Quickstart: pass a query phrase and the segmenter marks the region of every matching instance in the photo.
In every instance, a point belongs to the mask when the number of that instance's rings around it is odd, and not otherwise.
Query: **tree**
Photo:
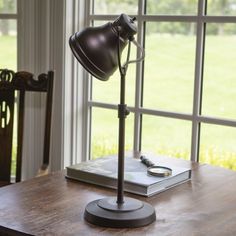
[[[16,3],[16,1],[14,0],[0,0],[0,13],[10,13],[14,12],[15,7]],[[3,20],[1,21],[0,22],[0,30],[2,35],[8,35],[9,33],[9,20]]]
[[[206,14],[215,15],[220,15],[224,16],[231,15],[235,15],[236,13],[236,4],[234,0],[208,0],[207,11],[209,12]],[[236,28],[234,24],[233,23],[230,27],[226,26],[227,25],[223,23],[219,23],[217,24],[209,24],[207,25],[207,29],[209,34],[218,34],[222,35],[226,32],[229,33],[234,33],[236,32],[235,28]]]

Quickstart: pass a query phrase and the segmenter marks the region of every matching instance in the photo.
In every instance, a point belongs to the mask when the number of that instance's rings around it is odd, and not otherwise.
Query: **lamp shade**
[[[111,75],[115,72],[118,67],[118,58],[117,54],[118,50],[118,42],[120,46],[120,54],[127,44],[129,39],[133,39],[133,35],[137,33],[137,28],[134,22],[134,18],[131,18],[125,14],[121,14],[114,22],[110,22],[104,25],[97,27],[88,27],[81,31],[76,33],[70,37],[69,42],[71,48],[73,53],[77,59],[88,72],[97,78],[104,81],[108,80]]]

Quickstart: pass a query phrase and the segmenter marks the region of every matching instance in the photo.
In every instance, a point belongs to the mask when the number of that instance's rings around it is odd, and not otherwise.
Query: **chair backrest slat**
[[[49,71],[48,74],[47,98],[46,103],[46,108],[47,106],[46,112],[45,123],[44,142],[44,147],[43,164],[43,168],[47,168],[47,167],[49,164],[50,146],[51,127],[52,108],[53,93],[53,89],[54,75],[53,71]]]
[[[13,130],[14,102],[14,92],[13,90],[9,91],[8,92],[3,90],[2,92],[0,89],[0,180],[5,181],[10,181],[11,163],[12,157],[11,159],[12,151]]]

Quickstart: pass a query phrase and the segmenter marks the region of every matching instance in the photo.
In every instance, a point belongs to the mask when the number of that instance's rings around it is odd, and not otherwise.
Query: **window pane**
[[[212,15],[220,15],[225,16],[229,15],[234,16],[236,15],[236,0],[218,0],[214,1],[206,1],[208,2],[207,9],[207,14]]]
[[[98,80],[99,79],[93,78],[92,100],[102,102],[109,103],[118,104],[120,100],[119,101],[120,93],[120,77],[118,69],[111,78],[107,81],[106,82]],[[134,65],[130,65],[126,76],[126,103],[130,106],[134,106],[135,83],[135,67]]]
[[[138,10],[138,0],[121,0],[123,1],[117,0],[94,0],[94,14],[118,14],[118,15],[122,13],[129,14],[137,14]]]
[[[17,117],[18,119],[17,115],[14,115],[13,128],[13,139],[12,156],[11,171],[11,175],[14,176],[15,176],[16,172],[16,167],[17,151],[17,130],[18,122]],[[18,108],[17,99],[19,96],[19,92],[15,92],[15,101],[14,110],[14,114],[18,114]]]
[[[104,82],[99,80],[95,78],[93,78],[92,95],[92,99],[95,101],[103,102],[108,103],[118,104],[120,100],[120,76],[119,69],[117,69],[117,71],[110,77],[108,81]],[[135,88],[136,64],[130,64],[128,68],[127,74],[126,77],[126,103],[130,106],[134,106],[135,96]],[[136,53],[136,47],[131,44],[131,52],[130,59],[135,59]],[[128,46],[127,46],[122,53],[122,61],[123,63],[126,59],[127,52]],[[95,26],[104,24],[104,22],[95,22]]]
[[[201,128],[200,162],[207,163],[214,165],[225,167],[231,169],[236,170],[236,147],[235,143],[236,137],[236,127],[228,127],[215,125],[203,124],[202,123]]]
[[[174,119],[143,115],[142,143],[142,151],[149,151],[153,152],[157,154],[166,155],[174,157],[178,157],[186,159],[189,159],[190,154],[191,134],[191,122]]]
[[[146,34],[146,51],[144,77],[144,106],[154,109],[169,110],[183,112],[192,112],[194,72],[195,52],[195,44],[196,40],[195,33],[195,24],[191,23],[185,23],[175,22],[162,23],[156,22],[158,23],[147,23]]]
[[[118,134],[119,122],[118,118],[117,111],[113,110],[98,108],[92,108],[92,119],[91,142],[91,157],[94,158],[100,157],[105,155],[116,154],[118,153]],[[126,150],[132,150],[134,118],[132,112],[126,119],[126,140],[125,144]]]
[[[14,70],[16,70],[17,66],[17,37],[16,24],[16,20],[2,20],[0,18],[0,64],[0,68],[6,68]]]
[[[147,0],[147,14],[155,14],[162,15],[160,14],[181,15],[196,14],[197,12],[197,0],[190,0],[192,1],[186,0]]]
[[[203,101],[202,112],[204,115],[217,116],[221,117],[228,118],[236,119],[236,108],[235,104],[236,98],[236,69],[235,71],[236,65],[236,24],[207,24],[207,34],[206,38],[205,55],[204,77],[203,92]]]
[[[15,0],[0,0],[0,13],[16,13],[16,12],[17,6],[16,8],[17,1]]]

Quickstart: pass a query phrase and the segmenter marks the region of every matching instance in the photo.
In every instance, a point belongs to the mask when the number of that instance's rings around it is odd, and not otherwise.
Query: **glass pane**
[[[205,57],[204,75],[203,94],[203,101],[202,112],[204,115],[217,116],[221,117],[226,118],[236,119],[236,108],[235,104],[236,98],[236,69],[235,71],[236,65],[236,24],[207,24],[206,36]]]
[[[16,70],[17,66],[17,35],[16,24],[16,20],[2,20],[0,18],[0,64],[0,68],[6,68],[14,70]]]
[[[113,110],[98,108],[92,108],[92,119],[91,142],[91,157],[94,158],[112,154],[118,154],[118,135],[119,121],[117,115],[117,111]],[[133,136],[134,117],[132,113],[126,118],[126,139],[125,144],[126,150],[132,150]]]
[[[117,71],[110,77],[108,81],[104,82],[99,80],[93,77],[92,98],[95,102],[96,101],[108,103],[118,104],[120,100],[119,98],[120,96],[120,76],[119,69],[117,69]],[[135,88],[136,64],[130,64],[128,68],[127,74],[126,77],[126,103],[130,106],[134,106],[135,96]],[[131,44],[131,52],[130,59],[135,59],[136,57],[136,47]],[[122,61],[123,63],[126,59],[127,52],[128,46],[127,46],[122,53]],[[95,26],[99,25],[99,26],[104,24],[107,22],[95,22]]]
[[[192,1],[186,0],[147,0],[147,14],[157,14],[159,15],[164,14],[177,15],[192,15],[197,13],[197,0],[190,0]]]
[[[13,138],[12,155],[11,172],[11,176],[15,176],[16,174],[16,167],[17,151],[17,130],[18,122],[17,117],[18,119],[17,115],[14,115],[13,128]],[[18,114],[18,110],[17,97],[19,97],[19,93],[17,92],[15,92],[15,101],[14,110],[14,114]]]
[[[133,14],[133,15],[138,13],[138,0],[121,0],[123,1],[117,0],[94,0],[94,14],[119,14],[124,13],[130,15],[128,14]]]
[[[207,9],[207,14],[212,15],[217,15],[228,16],[235,16],[236,14],[236,0],[215,0],[213,1],[206,1],[208,2]]]
[[[158,117],[145,115],[143,117],[142,141],[142,151],[147,152],[151,151],[157,154],[188,159],[190,159],[191,131],[191,122],[175,119]]]
[[[195,48],[196,37],[195,36],[196,25],[192,23],[169,22],[161,23],[157,22],[155,23],[147,23],[146,36],[146,51],[144,77],[144,106],[154,109],[168,110],[182,112],[192,112],[192,106],[194,78]]]
[[[0,0],[0,13],[16,13],[17,9],[16,11],[17,7],[17,1],[15,0]]]
[[[200,162],[206,163],[223,167],[231,169],[236,170],[236,147],[235,143],[236,137],[236,127],[230,127],[214,125],[206,124],[201,124],[201,131],[200,154]]]

